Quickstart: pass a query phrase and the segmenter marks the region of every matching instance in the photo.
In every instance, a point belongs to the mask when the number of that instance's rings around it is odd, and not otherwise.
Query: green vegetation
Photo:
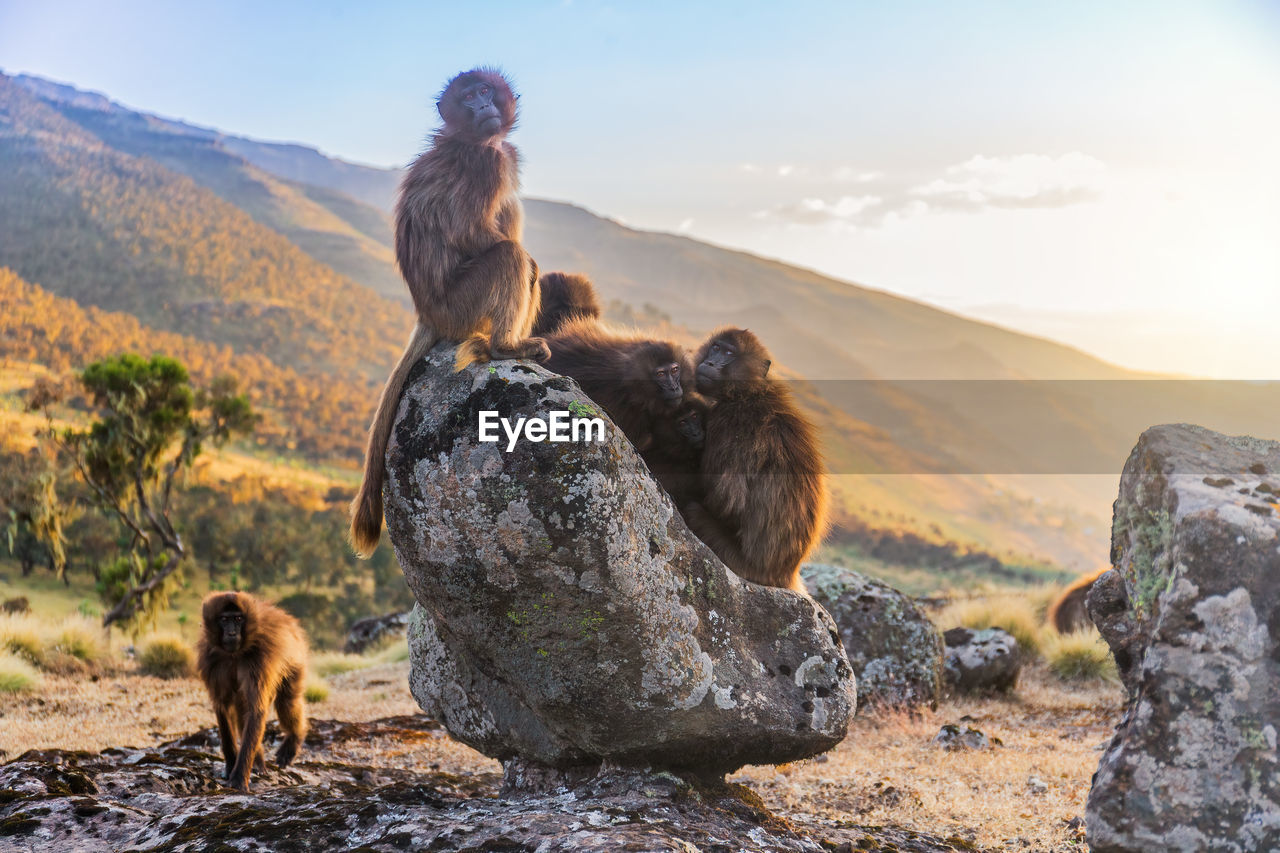
[[[40,675],[28,661],[12,653],[0,651],[0,693],[14,693],[30,691],[39,686],[41,681]]]
[[[314,704],[325,701],[329,698],[331,691],[327,684],[317,679],[311,679],[306,684],[304,688],[304,700],[308,703]]]
[[[100,513],[122,526],[131,543],[121,556],[101,569],[98,590],[109,609],[103,624],[119,622],[135,630],[166,604],[170,580],[188,553],[170,514],[175,478],[189,470],[207,442],[219,447],[233,436],[250,432],[256,421],[247,396],[237,393],[235,379],[221,377],[207,390],[192,390],[186,369],[174,359],[155,355],[149,360],[127,353],[88,365],[81,375],[82,384],[101,415],[88,429],[50,429],[50,437],[69,458],[81,481],[89,487],[90,501]]]
[[[163,678],[175,678],[188,677],[194,673],[195,657],[193,649],[181,636],[174,634],[156,634],[144,641],[138,654],[138,662],[141,671],[145,674]]]

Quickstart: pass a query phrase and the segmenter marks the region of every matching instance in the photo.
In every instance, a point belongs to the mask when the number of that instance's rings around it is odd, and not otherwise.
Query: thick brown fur
[[[415,160],[402,181],[395,219],[395,245],[398,265],[410,291],[417,314],[417,324],[403,354],[384,387],[369,431],[362,484],[351,508],[350,540],[359,556],[369,556],[377,546],[382,526],[382,493],[386,448],[403,386],[413,366],[440,340],[458,341],[457,368],[492,358],[531,358],[544,361],[548,354],[545,341],[530,336],[539,301],[537,265],[522,247],[523,210],[518,197],[518,151],[504,138],[516,123],[516,97],[503,75],[491,69],[475,69],[450,79],[436,104],[445,125],[433,137],[430,147]],[[479,108],[467,102],[479,98]]]
[[[1112,567],[1108,565],[1074,580],[1049,607],[1046,614],[1046,619],[1061,635],[1084,629],[1093,624],[1086,607],[1086,599],[1095,581]]]
[[[573,378],[586,394],[599,404],[640,452],[650,450],[662,423],[672,418],[686,393],[693,390],[693,373],[688,356],[679,345],[669,341],[648,338],[639,333],[615,331],[589,317],[571,317],[547,338],[553,354],[545,365],[550,371]]]
[[[805,591],[798,568],[825,533],[828,499],[824,470],[814,428],[796,407],[786,386],[768,376],[771,357],[753,333],[743,329],[723,329],[712,335],[695,356],[698,391],[713,401],[706,420],[706,441],[701,460],[702,500],[685,506],[683,513],[691,529],[733,570],[746,579],[766,585]]]
[[[652,445],[642,455],[651,472],[671,497],[677,507],[683,507],[689,503],[701,499],[700,464],[706,436],[706,420],[710,407],[707,401],[693,390],[686,393],[679,407],[668,415],[656,421]]]
[[[269,708],[274,704],[284,738],[276,754],[276,763],[283,768],[292,761],[307,732],[303,695],[309,645],[299,623],[289,614],[244,592],[217,592],[205,597],[202,607],[202,631],[197,647],[197,668],[213,703],[226,765],[226,781],[231,786],[247,792],[251,769],[265,770],[262,743]],[[235,630],[237,612],[240,630]]]
[[[598,296],[591,281],[583,275],[558,272],[543,274],[540,280],[540,309],[532,331],[535,336],[545,337],[556,331],[569,319],[584,318],[597,320],[603,315]]]

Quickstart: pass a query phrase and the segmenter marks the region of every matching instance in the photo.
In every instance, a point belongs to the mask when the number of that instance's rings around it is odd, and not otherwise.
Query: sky
[[[435,124],[433,98],[450,74],[478,64],[501,65],[521,90],[521,124],[511,138],[523,151],[525,194],[571,202],[635,227],[674,232],[767,256],[1071,344],[1124,366],[1200,376],[1280,379],[1280,0],[1085,0],[1061,4],[1004,2],[636,3],[566,0],[495,3],[173,2],[0,0],[0,66],[102,92],[131,107],[259,139],[302,142],[344,159],[388,167],[410,162]]]

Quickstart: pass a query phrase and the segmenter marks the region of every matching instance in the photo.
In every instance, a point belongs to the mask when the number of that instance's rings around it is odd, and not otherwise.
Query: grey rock
[[[1114,512],[1111,571],[1100,578],[1088,600],[1091,617],[1113,650],[1128,697],[1127,709],[1095,773],[1086,811],[1088,842],[1097,853],[1131,850],[1204,851],[1259,851],[1280,849],[1280,766],[1277,762],[1277,727],[1280,723],[1280,519],[1274,506],[1280,479],[1280,443],[1225,435],[1192,425],[1154,427],[1142,435],[1126,463]]]
[[[960,627],[944,632],[945,652],[944,675],[948,687],[959,693],[976,692],[999,692],[1012,690],[1015,686],[1024,661],[1015,637],[999,627],[976,630]]]
[[[375,644],[404,635],[408,624],[409,612],[394,612],[358,620],[352,624],[348,631],[343,650],[346,654],[361,654]]]
[[[742,785],[706,784],[689,776],[613,771],[575,779],[541,771],[534,782],[498,798],[498,773],[462,774],[350,763],[350,753],[376,745],[396,754],[425,738],[444,736],[424,717],[401,717],[363,723],[315,720],[300,760],[282,772],[269,761],[266,773],[254,774],[253,793],[246,795],[219,785],[222,762],[213,728],[151,749],[110,749],[100,753],[48,750],[27,752],[0,768],[0,850],[63,853],[114,851],[239,851],[265,853],[358,850],[373,853],[420,850],[456,853],[483,851],[541,851],[545,853],[612,853],[616,851],[764,851],[768,853],[812,853],[840,849],[941,853],[958,849],[942,837],[899,827],[830,826],[830,822],[799,813],[792,819],[771,813],[754,793]]]
[[[999,738],[990,738],[980,730],[971,726],[963,726],[953,723],[942,726],[931,742],[935,745],[948,751],[973,750],[981,750],[990,749],[994,743],[998,745],[1002,743]]]
[[[852,570],[829,565],[811,563],[802,567],[802,576],[811,595],[831,614],[838,628],[845,652],[856,676],[860,710],[871,708],[911,708],[923,705],[936,708],[941,686],[943,643],[938,629],[911,597],[889,586]]]
[[[514,448],[478,441],[478,412],[495,411],[505,418],[538,417],[558,409],[604,417],[572,381],[525,362],[501,361],[453,372],[453,348],[440,345],[414,371],[403,395],[387,456],[386,517],[391,540],[417,602],[409,633],[414,695],[457,739],[505,763],[517,759],[562,769],[623,766],[687,769],[714,776],[746,764],[781,763],[822,753],[843,739],[856,704],[855,680],[830,617],[807,596],[745,582],[730,571],[692,534],[626,438],[608,421],[605,442],[517,442]]]

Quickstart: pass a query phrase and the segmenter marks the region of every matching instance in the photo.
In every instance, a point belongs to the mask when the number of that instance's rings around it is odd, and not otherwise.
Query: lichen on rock
[[[1276,745],[1280,705],[1280,517],[1274,486],[1280,479],[1280,443],[1222,435],[1200,427],[1180,425],[1155,427],[1142,434],[1125,467],[1116,504],[1112,546],[1113,570],[1101,576],[1088,597],[1089,613],[1113,651],[1130,702],[1095,776],[1087,807],[1088,839],[1092,850],[1257,851],[1280,849],[1280,777]]]
[[[857,679],[859,708],[908,709],[924,705],[936,708],[940,692],[943,661],[943,645],[940,633],[924,611],[906,594],[851,569],[811,562],[802,567],[802,576],[809,592],[832,616],[838,627],[845,651]]]
[[[610,764],[691,769],[716,775],[749,763],[783,763],[823,752],[842,740],[856,704],[854,677],[830,617],[807,596],[745,582],[726,568],[688,529],[629,441],[609,422],[605,442],[518,442],[514,449],[477,440],[481,410],[514,420],[593,406],[572,381],[525,362],[504,361],[452,371],[453,348],[441,345],[433,351],[406,384],[387,457],[386,518],[392,543],[419,605],[410,624],[412,687],[422,706],[440,717],[454,737],[501,761],[520,759],[559,768]]]

